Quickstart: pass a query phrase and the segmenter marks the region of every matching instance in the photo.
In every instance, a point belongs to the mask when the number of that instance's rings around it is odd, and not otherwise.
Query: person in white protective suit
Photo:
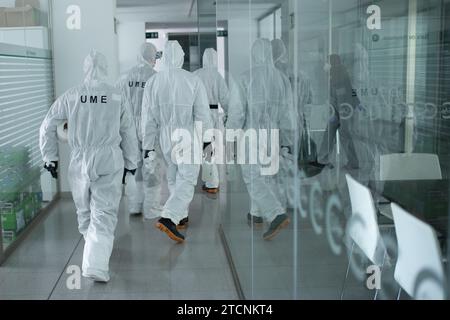
[[[312,103],[313,98],[313,94],[310,81],[303,71],[298,71],[296,76],[294,73],[293,69],[289,66],[286,46],[281,39],[275,39],[270,43],[272,44],[273,56],[275,67],[285,75],[290,80],[294,94],[294,99],[297,99],[297,117],[298,115],[297,124],[298,128],[302,128],[305,123],[305,106]],[[301,135],[301,130],[299,130]]]
[[[203,68],[194,72],[202,81],[207,91],[211,113],[214,124],[214,128],[220,130],[221,126],[220,122],[219,105],[223,108],[226,117],[228,108],[229,90],[224,78],[222,76],[218,71],[217,53],[212,47],[205,50],[203,57]],[[205,192],[214,194],[219,192],[219,186],[220,182],[218,166],[216,164],[205,161],[202,167],[202,179],[204,183],[203,189]],[[213,141],[212,150],[212,154],[214,154],[214,143]],[[205,149],[210,146],[204,145]]]
[[[296,159],[300,162],[306,157],[312,158],[314,153],[313,148],[311,146],[313,142],[309,139],[310,135],[308,131],[305,114],[305,106],[312,103],[312,93],[311,84],[305,73],[299,70],[295,75],[288,62],[288,52],[283,40],[278,39],[271,40],[273,57],[275,67],[289,79],[292,87],[293,99],[296,99],[296,105],[295,103],[297,119],[296,118],[297,132],[294,142],[296,147],[292,152],[297,156],[290,158],[281,158],[279,184],[281,200],[287,207],[296,207],[295,192],[295,187],[294,176],[298,166]]]
[[[154,219],[160,217],[162,208],[160,204],[161,200],[161,157],[159,147],[156,147],[157,153],[156,166],[154,174],[148,174],[142,170],[142,157],[138,164],[138,169],[136,173],[135,179],[129,179],[126,188],[126,193],[128,197],[128,210],[131,215],[139,215],[143,213],[145,219]],[[156,62],[157,50],[153,44],[145,43],[141,47],[138,65],[131,69],[126,76],[120,81],[118,85],[121,91],[123,99],[127,101],[132,113],[137,132],[139,147],[142,153],[142,128],[141,123],[143,94],[146,83],[156,72],[154,68]]]
[[[252,47],[252,69],[242,75],[237,84],[237,90],[231,90],[227,128],[235,131],[240,129],[261,131],[266,129],[271,137],[275,133],[271,131],[279,132],[279,140],[274,144],[269,136],[267,147],[260,143],[252,143],[248,145],[258,145],[257,153],[264,154],[269,150],[279,158],[280,152],[284,156],[291,157],[290,153],[293,148],[296,116],[292,101],[292,94],[288,78],[275,68],[273,61],[271,44],[269,40],[259,38]],[[261,224],[263,217],[271,224],[264,236],[264,240],[271,240],[285,227],[290,223],[289,219],[278,195],[277,172],[264,176],[262,169],[263,165],[260,161],[256,164],[246,162],[242,167],[243,176],[251,201],[251,211],[248,217],[250,223]]]
[[[346,68],[342,63],[340,56],[334,53],[330,57],[331,70],[330,71],[330,103],[332,108],[333,114],[328,124],[319,152],[319,157],[317,165],[321,170],[327,166],[331,166],[331,154],[335,146],[337,139],[337,132],[339,129],[340,137],[340,142],[347,157],[348,162],[346,168],[352,170],[358,170],[360,165],[359,160],[354,141],[359,133],[357,132],[358,122],[361,106],[357,93],[354,92],[350,76]]]
[[[282,39],[275,39],[271,41],[273,58],[274,63],[275,67],[285,75],[290,81],[292,84],[294,81],[294,74],[288,63],[288,56],[286,47]]]
[[[86,57],[84,64],[85,79],[83,84],[69,90],[56,100],[50,109],[40,128],[40,147],[46,169],[50,171],[55,178],[57,177],[58,149],[57,126],[68,120],[68,141],[71,148],[71,157],[68,174],[73,197],[77,210],[79,229],[85,240],[82,268],[83,276],[101,282],[109,282],[109,261],[112,251],[120,201],[122,194],[122,181],[128,172],[135,172],[139,155],[135,126],[127,107],[123,103],[119,91],[105,82],[107,75],[107,61],[105,56],[94,50]]]
[[[163,71],[152,77],[147,84],[144,93],[142,117],[144,160],[144,169],[154,173],[156,154],[156,146],[160,145],[167,168],[167,178],[170,195],[162,211],[161,218],[155,226],[164,232],[174,241],[181,243],[185,241],[185,236],[180,233],[177,228],[183,228],[188,222],[189,205],[193,199],[195,188],[199,175],[201,161],[195,162],[194,157],[202,157],[201,139],[195,129],[195,122],[201,122],[205,131],[213,128],[207,93],[200,79],[191,73],[181,69],[184,62],[184,54],[183,50],[177,41],[168,41],[163,52]],[[190,136],[181,136],[184,143],[180,150],[176,149],[180,146],[178,134],[186,134]],[[175,154],[182,154],[185,159],[179,159]]]

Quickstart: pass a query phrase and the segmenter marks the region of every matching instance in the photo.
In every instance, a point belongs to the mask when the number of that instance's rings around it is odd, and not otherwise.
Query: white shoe
[[[83,277],[88,278],[96,282],[104,283],[108,283],[110,280],[110,278],[109,273],[105,272],[95,272],[97,273],[91,272],[83,272]]]

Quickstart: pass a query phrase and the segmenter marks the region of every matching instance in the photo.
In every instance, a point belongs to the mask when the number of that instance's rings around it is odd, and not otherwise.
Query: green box
[[[14,231],[3,231],[3,243],[4,249],[5,249],[14,242],[17,238],[17,233]]]
[[[31,194],[27,196],[23,202],[24,214],[25,223],[27,224],[34,218],[35,214],[35,210],[33,198],[32,194]]]
[[[22,230],[25,226],[24,208],[22,204],[16,203],[14,204],[3,204],[0,208],[1,219],[2,225],[2,229],[5,231],[13,231],[18,232]]]

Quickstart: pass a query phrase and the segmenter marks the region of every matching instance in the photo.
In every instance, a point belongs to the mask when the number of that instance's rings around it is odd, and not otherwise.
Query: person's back
[[[147,84],[146,89],[147,96],[144,96],[144,105],[150,106],[151,111],[156,111],[152,114],[160,129],[161,140],[163,140],[167,143],[161,143],[161,147],[164,154],[170,151],[175,143],[168,144],[174,131],[178,129],[185,129],[194,134],[194,121],[201,121],[205,127],[205,130],[212,128],[210,115],[200,114],[196,108],[199,104],[199,97],[201,92],[201,105],[208,106],[208,102],[205,96],[205,89],[199,78],[190,72],[181,69],[184,60],[184,56],[180,56],[180,53],[175,52],[176,48],[170,47],[173,52],[164,52],[164,70],[153,76]],[[208,119],[203,118],[208,115]],[[147,130],[143,127],[144,132]]]
[[[273,57],[273,61],[276,68],[286,76],[289,80],[293,88],[294,86],[294,74],[288,63],[288,56],[286,47],[282,39],[275,39],[271,41]]]
[[[136,125],[137,135],[140,141],[142,141],[142,129],[141,125],[142,105],[144,90],[148,80],[155,75],[154,65],[156,62],[156,48],[153,44],[145,43],[141,47],[141,51],[138,60],[138,64],[131,69],[119,83],[118,86],[121,91],[122,96],[126,101],[129,107]]]
[[[227,127],[233,129],[280,129],[282,140],[288,139],[290,141],[282,141],[282,145],[291,146],[293,142],[291,138],[292,132],[295,128],[296,114],[293,108],[293,100],[289,79],[273,66],[272,50],[269,42],[260,40],[255,43],[252,53],[253,57],[253,68],[242,75],[238,84],[238,92],[233,92],[230,99],[230,108],[234,108],[234,112],[230,112]],[[244,109],[238,112],[238,108]]]
[[[160,106],[161,106],[159,115],[163,124],[162,127],[172,127],[170,126],[175,120],[177,125],[181,125],[181,128],[193,128],[193,108],[198,90],[200,85],[199,79],[190,73],[182,69],[174,69],[176,68],[162,71],[151,80],[156,84],[152,87],[154,88],[155,102]]]
[[[227,112],[228,106],[228,99],[229,94],[227,85],[225,80],[219,72],[218,67],[217,54],[215,50],[210,48],[205,50],[203,57],[203,67],[195,71],[194,74],[200,78],[205,86],[205,87],[210,105],[216,105],[221,104],[222,108]]]
[[[64,96],[68,117],[68,123],[72,125],[68,125],[68,143],[73,150],[85,150],[94,147],[102,146],[107,147],[119,147],[121,141],[120,130],[121,102],[120,92],[113,87],[105,83],[100,83],[97,85],[88,87],[86,84],[70,89]],[[73,125],[76,123],[84,123],[83,127]],[[109,124],[104,126],[98,124],[105,123]]]
[[[106,83],[99,73],[103,67],[97,53],[91,53],[91,59],[87,59],[85,66],[86,77],[83,84],[68,90],[56,101],[52,112],[64,114],[68,124],[68,143],[72,150],[72,154],[78,155],[83,162],[92,162],[83,168],[91,168],[91,174],[93,169],[104,170],[115,161],[117,165],[123,162],[123,157],[131,165],[136,159],[128,159],[131,155],[135,156],[135,150],[129,146],[134,142],[124,141],[127,137],[122,130],[125,122],[127,127],[135,128],[130,119],[130,115],[123,105],[120,93],[117,89]],[[49,141],[46,135],[41,135],[41,146],[47,156],[57,157],[57,151],[54,146],[54,141]],[[101,158],[95,152],[101,149],[103,153]],[[82,156],[89,152],[89,157]],[[45,122],[41,132],[45,129]],[[122,145],[125,149],[121,150]]]

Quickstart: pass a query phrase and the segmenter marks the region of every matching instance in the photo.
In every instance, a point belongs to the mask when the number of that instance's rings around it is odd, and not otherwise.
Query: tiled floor
[[[346,281],[345,276],[348,263],[345,246],[340,254],[335,254],[331,249],[324,217],[318,216],[318,221],[323,227],[322,232],[315,231],[311,223],[311,208],[307,207],[308,216],[304,218],[291,212],[292,224],[273,241],[263,241],[262,235],[266,228],[254,230],[248,226],[246,215],[249,211],[249,199],[238,170],[232,179],[229,171],[229,183],[218,196],[205,195],[198,190],[191,206],[190,226],[186,233],[188,241],[183,245],[176,245],[154,227],[155,221],[144,221],[140,218],[127,217],[122,203],[116,242],[110,263],[111,281],[107,284],[97,284],[82,278],[80,290],[70,290],[68,284],[72,278],[65,272],[69,266],[81,266],[84,241],[78,233],[74,204],[71,200],[61,200],[46,220],[38,226],[19,248],[0,268],[0,299],[162,299],[238,299],[237,293],[218,230],[220,224],[222,224],[244,294],[247,299],[340,299],[344,287],[344,299],[373,299],[374,292],[367,289],[364,282],[356,279],[351,273]],[[342,206],[344,211],[348,209],[342,180],[334,178],[326,181],[343,201]],[[317,205],[323,208],[330,194],[324,187],[322,196],[317,199]],[[387,294],[395,295],[396,289],[388,283]],[[303,182],[302,186],[308,195],[308,183]],[[328,185],[323,181],[318,181],[322,187]]]
[[[303,218],[298,214],[290,213],[291,225],[281,233],[275,240],[268,242],[262,239],[263,232],[268,228],[268,223],[261,229],[253,229],[248,226],[246,216],[249,211],[249,204],[248,195],[238,176],[235,182],[230,182],[231,186],[228,201],[229,214],[224,221],[225,233],[244,294],[247,299],[341,299],[341,293],[343,299],[373,299],[376,291],[367,289],[365,280],[359,281],[351,271],[346,280],[346,273],[348,265],[347,250],[344,245],[340,254],[333,252],[330,245],[330,240],[326,233],[330,228],[326,225],[325,214],[317,216],[318,224],[323,228],[319,232],[313,228],[311,214],[313,208],[305,206],[307,213],[307,217]],[[317,209],[325,210],[328,198],[332,194],[337,195],[341,201],[343,211],[350,210],[343,173],[339,177],[334,174],[324,181],[321,177],[301,181],[302,189],[309,196],[310,185],[318,181],[323,194],[317,200]],[[395,299],[398,288],[392,276],[386,272],[382,279],[388,280],[384,283],[385,297]],[[305,202],[309,206],[311,199]],[[333,227],[337,226],[332,221]]]
[[[227,260],[219,236],[218,230],[220,219],[219,212],[221,197],[212,198],[199,192],[196,195],[191,207],[190,227],[187,231],[187,242],[183,245],[175,244],[153,226],[155,221],[144,221],[140,218],[125,218],[122,204],[120,219],[114,251],[110,262],[111,280],[108,284],[98,284],[82,278],[80,290],[70,290],[67,282],[73,279],[66,273],[68,266],[81,266],[84,241],[78,233],[74,204],[71,200],[61,200],[43,223],[37,227],[18,249],[0,268],[0,299],[136,299],[237,299],[237,294]]]

